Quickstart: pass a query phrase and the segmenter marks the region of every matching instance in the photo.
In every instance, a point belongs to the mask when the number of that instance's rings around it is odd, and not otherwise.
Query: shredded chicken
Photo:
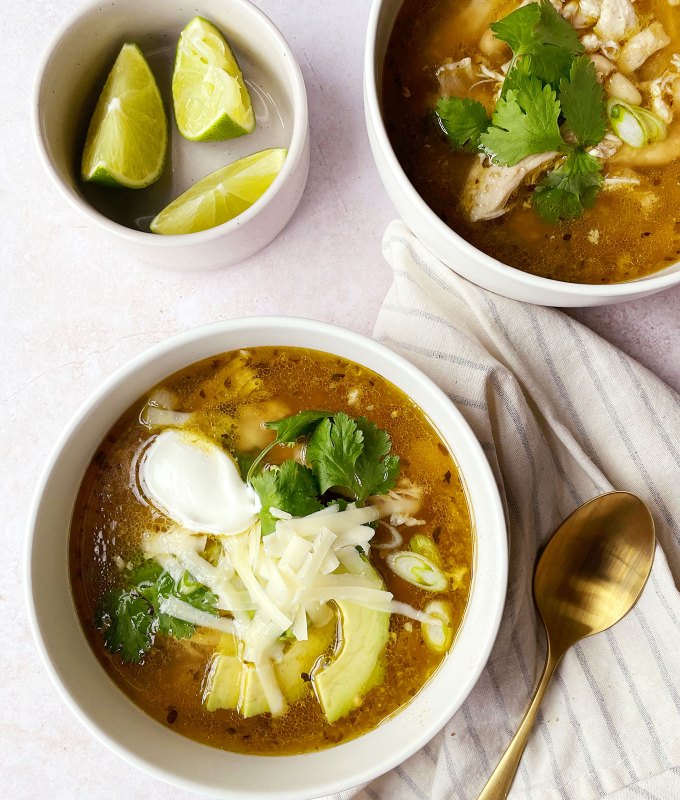
[[[501,216],[509,210],[506,205],[512,194],[526,177],[543,168],[557,157],[557,152],[548,152],[527,157],[512,167],[493,165],[485,166],[481,160],[476,160],[471,168],[463,188],[461,203],[463,208],[472,222],[491,219]]]
[[[676,103],[680,107],[680,54],[674,54],[671,63],[671,68],[666,70],[657,78],[641,86],[649,95],[651,108],[658,117],[668,124],[672,122]]]
[[[613,157],[621,147],[623,143],[613,132],[607,132],[602,140],[599,144],[588,151],[590,155],[601,160],[606,160]]]
[[[440,94],[444,97],[468,97],[474,88],[483,83],[495,83],[494,94],[497,100],[505,77],[503,73],[492,69],[482,61],[478,63],[472,61],[469,56],[456,62],[446,62],[439,67],[436,73],[440,88]]]
[[[391,525],[422,525],[422,520],[416,520],[415,515],[420,509],[422,502],[423,488],[413,483],[407,478],[402,478],[393,489],[389,491],[387,495],[379,495],[369,498],[370,504],[376,508],[381,518],[389,516]]]
[[[611,61],[616,61],[620,54],[621,48],[617,41],[611,40],[602,40],[595,34],[591,32],[582,36],[580,40],[584,47],[586,53],[593,54],[598,51]]]
[[[600,18],[602,4],[601,0],[580,0],[579,5],[579,11],[582,18],[587,21],[587,24],[592,25]]]
[[[471,87],[477,79],[477,74],[470,56],[455,62],[447,62],[443,64],[437,69],[436,74],[439,84],[441,97],[467,97]]]
[[[620,42],[628,37],[638,26],[637,16],[630,0],[602,0],[598,21],[594,27],[594,33],[602,40],[612,40],[616,42]]]
[[[599,17],[600,13],[601,0],[571,0],[564,5],[561,11],[562,16],[570,22],[574,28],[578,30],[590,27],[596,22]]]
[[[617,65],[622,72],[630,73],[636,70],[652,55],[669,44],[670,39],[660,22],[653,22],[649,26],[633,36],[623,46]]]

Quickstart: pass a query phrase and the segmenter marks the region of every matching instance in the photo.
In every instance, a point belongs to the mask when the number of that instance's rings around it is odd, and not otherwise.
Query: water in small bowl
[[[167,204],[199,180],[214,171],[245,156],[272,147],[289,147],[293,120],[286,92],[277,79],[263,66],[234,46],[234,52],[241,68],[250,94],[256,119],[256,127],[254,133],[231,140],[215,142],[190,142],[180,135],[174,119],[171,84],[178,30],[176,39],[165,36],[146,42],[138,42],[158,83],[169,120],[169,141],[166,165],[160,179],[149,187],[139,190],[106,187],[91,183],[80,182],[81,193],[93,207],[110,219],[129,228],[148,232],[151,221]],[[95,84],[90,114],[106,79],[106,73]],[[86,130],[82,130],[83,145]]]

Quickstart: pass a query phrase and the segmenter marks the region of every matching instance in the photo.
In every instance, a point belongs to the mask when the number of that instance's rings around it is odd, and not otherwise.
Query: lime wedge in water
[[[213,141],[230,139],[252,132],[256,125],[250,97],[237,61],[226,40],[216,27],[201,17],[195,17],[182,31],[178,44],[172,83],[172,90],[177,126],[182,136],[193,141]]]
[[[82,180],[114,186],[133,188],[143,188],[157,181],[163,171],[168,139],[167,120],[159,90],[149,66],[137,45],[125,44],[120,51],[98,100],[88,129],[81,167]]]
[[[160,234],[180,234],[198,232],[227,222],[246,210],[261,197],[277,176],[288,152],[283,148],[271,148],[245,157],[208,175],[178,197],[157,215],[151,224],[151,231]]]

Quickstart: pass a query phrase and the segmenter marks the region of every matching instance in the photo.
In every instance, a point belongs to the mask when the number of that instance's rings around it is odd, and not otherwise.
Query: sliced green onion
[[[424,610],[434,621],[422,624],[422,629],[423,637],[427,646],[436,653],[442,653],[447,651],[451,645],[453,640],[453,614],[450,604],[441,600],[433,600],[426,605]]]
[[[198,582],[191,576],[189,572],[185,570],[177,585],[178,590],[181,595],[190,595],[199,589],[204,588],[202,584]]]
[[[398,576],[415,586],[429,591],[440,592],[448,589],[448,579],[437,565],[424,555],[410,551],[398,551],[387,555],[387,566]]]
[[[414,552],[424,556],[439,567],[442,563],[441,555],[438,548],[434,541],[424,534],[416,534],[409,540],[409,549]]]
[[[612,129],[626,144],[636,148],[640,148],[654,142],[660,141],[666,138],[667,132],[666,125],[661,119],[651,112],[638,106],[634,106],[618,98],[610,98],[607,102],[607,111]]]

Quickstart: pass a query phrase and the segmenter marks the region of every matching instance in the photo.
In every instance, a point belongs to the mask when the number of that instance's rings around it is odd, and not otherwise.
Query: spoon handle
[[[560,658],[555,657],[548,641],[548,650],[546,663],[530,704],[520,725],[496,768],[479,796],[478,800],[506,800],[512,786],[518,766],[539,709],[540,704]]]

